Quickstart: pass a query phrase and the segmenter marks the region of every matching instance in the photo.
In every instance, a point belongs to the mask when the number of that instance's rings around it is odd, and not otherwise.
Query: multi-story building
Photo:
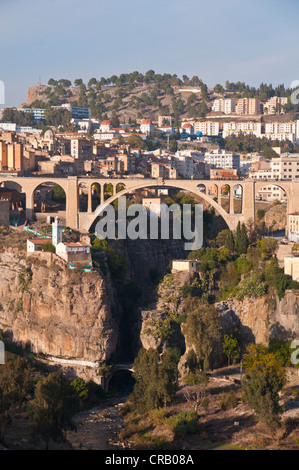
[[[225,169],[227,168],[239,170],[240,166],[240,155],[233,153],[229,153],[224,150],[213,150],[210,152],[205,154],[204,160],[206,164],[207,164],[212,168],[220,168]]]
[[[151,177],[154,178],[172,179],[176,179],[178,175],[178,171],[172,163],[164,162],[151,162]]]
[[[89,160],[93,158],[93,140],[89,138],[79,138],[81,137],[77,138],[71,139],[71,156],[75,158],[76,159],[85,160]]]
[[[281,97],[275,96],[273,97],[272,97],[265,103],[263,107],[265,115],[266,114],[270,114],[270,115],[283,113],[283,106],[285,106],[288,102],[288,98],[286,97]]]
[[[223,138],[227,138],[231,135],[237,135],[241,133],[247,135],[254,135],[259,138],[262,137],[262,126],[260,122],[249,121],[247,122],[240,122],[235,121],[227,123],[223,123]]]
[[[221,112],[227,114],[231,114],[236,112],[236,100],[232,99],[227,99],[219,98],[221,99],[217,99],[213,102],[212,109],[213,112]]]
[[[240,98],[242,99],[238,99],[236,107],[236,114],[241,115],[245,114],[246,115],[259,115],[261,112],[261,103],[259,99],[255,98]]]
[[[41,121],[45,120],[45,111],[47,111],[43,108],[19,108],[20,111],[26,114],[30,114],[33,116],[34,120],[38,122]]]
[[[207,121],[196,121],[198,122],[194,122],[194,130],[195,134],[198,132],[202,133],[202,135],[207,136],[218,136],[219,134],[220,129],[219,122]]]
[[[74,107],[70,105],[72,104],[66,103],[60,106],[56,106],[52,108],[63,108],[71,112],[73,118],[76,119],[90,119],[91,117],[91,112],[89,108],[81,107]]]
[[[249,178],[257,180],[299,180],[299,154],[284,154],[281,156],[272,158],[270,161],[261,163],[264,166],[261,168],[257,168],[253,164],[249,172]]]
[[[265,124],[265,137],[269,140],[275,140],[282,141],[289,140],[295,145],[299,139],[299,130],[298,121],[296,122],[274,122]]]

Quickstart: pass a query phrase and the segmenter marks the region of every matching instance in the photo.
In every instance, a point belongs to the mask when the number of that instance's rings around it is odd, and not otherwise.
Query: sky
[[[226,80],[233,82],[241,81],[256,87],[262,82],[275,85],[283,83],[289,88],[293,81],[299,79],[299,71],[296,66],[299,49],[299,31],[298,24],[299,2],[295,0],[252,0],[248,2],[241,0],[150,0],[146,1],[132,0],[0,0],[0,51],[1,65],[0,79],[5,85],[5,106],[18,106],[26,101],[28,87],[39,82],[46,85],[50,78],[58,79],[63,78],[73,80],[80,77],[86,82],[92,77],[100,78],[136,71],[143,73],[151,69],[158,73],[167,73],[191,76],[198,75],[210,88],[219,83],[224,85]]]

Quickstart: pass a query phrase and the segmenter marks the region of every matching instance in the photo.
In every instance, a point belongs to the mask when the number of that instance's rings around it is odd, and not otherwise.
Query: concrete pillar
[[[234,214],[234,201],[233,186],[230,185],[229,188],[230,188],[229,195],[229,212],[230,214]]]
[[[101,184],[100,195],[101,193],[100,199],[100,203],[103,204],[104,202],[104,183]]]
[[[255,209],[255,182],[253,181],[246,181],[243,186],[243,192],[242,205],[244,209],[244,222],[246,225],[249,221],[253,221],[253,225],[254,227],[256,222]]]
[[[92,185],[90,184],[88,188],[88,212],[91,213],[92,211]]]
[[[79,205],[78,184],[77,177],[68,177],[66,196],[66,225],[71,228],[77,230],[79,227],[78,215],[79,209]]]
[[[34,212],[34,191],[31,190],[31,189],[25,191],[26,197],[26,216],[27,220],[31,220],[33,216]]]

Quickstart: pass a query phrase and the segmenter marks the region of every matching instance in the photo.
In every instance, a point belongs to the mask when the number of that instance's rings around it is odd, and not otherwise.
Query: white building
[[[249,178],[257,180],[299,180],[299,154],[284,154],[279,157],[275,157],[270,160],[267,165],[262,170],[254,171],[251,170],[249,173]]]
[[[223,126],[223,138],[227,138],[231,135],[237,135],[240,133],[248,135],[254,135],[259,138],[262,137],[262,126],[260,122],[256,122],[250,121],[246,122],[242,122],[232,121],[234,122],[224,123]]]
[[[225,169],[226,168],[235,169],[239,170],[240,166],[240,155],[233,153],[229,153],[224,150],[212,150],[211,152],[205,153],[204,161],[212,168],[221,168]]]
[[[183,124],[180,130],[183,133],[190,134],[188,135],[193,135],[194,133],[194,129],[192,124],[190,123],[186,123],[184,124]]]
[[[33,239],[27,239],[27,253],[34,253],[41,250],[43,246],[43,245],[51,243],[51,239],[49,238],[37,238]]]
[[[87,258],[90,254],[90,245],[86,242],[64,243],[60,242],[56,247],[56,254],[67,262],[80,261],[84,260],[84,255],[87,255]]]
[[[102,133],[109,133],[111,131],[112,127],[111,122],[109,120],[106,120],[102,121],[100,126],[99,131]]]
[[[209,121],[196,121],[198,122],[194,122],[194,129],[195,135],[197,132],[201,132],[203,136],[217,136],[219,135],[220,127],[219,122]]]
[[[285,123],[281,122],[265,123],[265,137],[269,140],[274,140],[283,141],[288,140],[295,144],[299,142],[299,121],[295,122],[287,122]]]
[[[150,120],[146,119],[145,119],[141,121],[140,125],[140,129],[141,133],[148,135],[149,134],[154,131],[154,126]]]
[[[212,109],[213,112],[221,112],[226,114],[230,114],[235,113],[236,109],[236,100],[232,99],[227,99],[219,98],[221,99],[217,99],[213,102]]]

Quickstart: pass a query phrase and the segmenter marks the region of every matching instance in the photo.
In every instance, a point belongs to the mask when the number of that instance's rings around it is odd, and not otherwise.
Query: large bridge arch
[[[127,194],[128,192],[149,187],[173,187],[179,189],[188,191],[196,195],[197,197],[202,199],[212,206],[223,218],[231,230],[235,229],[240,218],[238,215],[228,214],[212,197],[205,193],[197,189],[201,182],[196,180],[184,182],[181,180],[168,180],[160,183],[155,180],[151,181],[147,180],[137,184],[129,185],[123,190],[116,193],[97,207],[95,211],[83,219],[81,228],[84,230],[89,231],[91,226],[105,209],[109,205],[118,198]],[[202,184],[210,183],[208,180]],[[206,187],[208,190],[208,185]]]

